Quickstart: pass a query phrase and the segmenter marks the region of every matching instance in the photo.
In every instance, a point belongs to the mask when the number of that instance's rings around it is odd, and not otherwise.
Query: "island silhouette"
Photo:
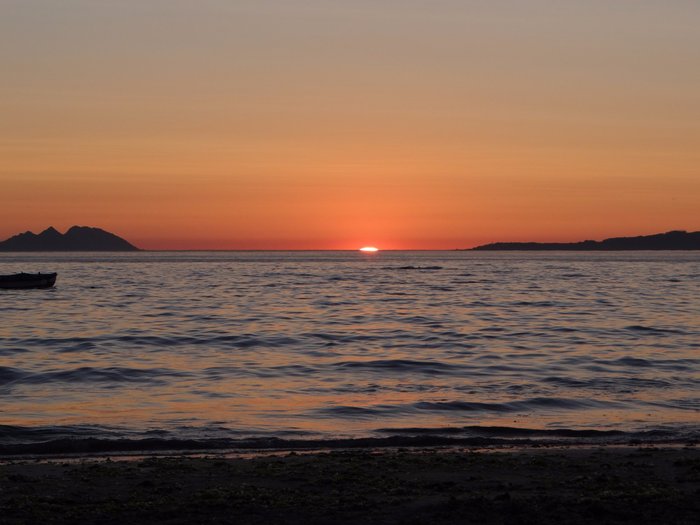
[[[72,226],[64,235],[51,226],[37,235],[30,231],[15,235],[0,243],[0,251],[140,251],[138,248],[119,236],[99,228],[80,226]]]
[[[688,232],[679,230],[645,236],[608,238],[601,241],[588,240],[570,243],[513,242],[498,242],[475,247],[470,250],[495,251],[504,250],[519,251],[540,251],[555,250],[578,251],[620,251],[643,250],[700,250],[700,232]]]

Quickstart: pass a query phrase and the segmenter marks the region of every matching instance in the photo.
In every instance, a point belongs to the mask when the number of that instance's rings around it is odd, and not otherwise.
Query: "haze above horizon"
[[[388,249],[455,249],[498,241],[567,241],[638,235],[680,229],[700,231],[700,33],[700,4],[691,2],[517,1],[397,0],[342,2],[338,0],[240,0],[119,2],[11,0],[0,7],[0,66],[4,72],[0,90],[0,240],[25,230],[40,231],[50,224],[63,231],[73,224],[93,224],[118,233],[144,249],[356,249],[365,245]]]

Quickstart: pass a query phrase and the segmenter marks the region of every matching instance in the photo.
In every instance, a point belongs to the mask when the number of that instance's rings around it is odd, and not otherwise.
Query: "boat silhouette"
[[[0,275],[0,289],[21,289],[44,288],[49,288],[54,286],[57,277],[57,273],[39,273],[35,274],[23,273],[7,275]]]

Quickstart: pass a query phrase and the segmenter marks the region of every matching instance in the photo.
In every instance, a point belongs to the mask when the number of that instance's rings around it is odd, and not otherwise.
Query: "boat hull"
[[[33,274],[19,273],[21,274],[7,275],[0,275],[0,289],[25,289],[50,288],[55,285],[57,274],[55,273],[43,274]]]

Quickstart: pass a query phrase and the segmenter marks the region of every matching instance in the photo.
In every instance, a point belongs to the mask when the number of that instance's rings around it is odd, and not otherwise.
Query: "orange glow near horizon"
[[[159,2],[157,7],[135,2],[74,2],[55,10],[49,0],[9,3],[0,19],[0,67],[7,72],[0,87],[0,240],[26,230],[38,232],[51,225],[62,231],[76,224],[104,228],[146,249],[356,249],[369,239],[384,249],[456,249],[497,241],[573,241],[678,230],[700,230],[700,68],[689,67],[700,62],[700,3],[642,3],[634,9],[602,2],[446,2],[437,10],[422,2],[343,3],[314,0],[279,2]]]

